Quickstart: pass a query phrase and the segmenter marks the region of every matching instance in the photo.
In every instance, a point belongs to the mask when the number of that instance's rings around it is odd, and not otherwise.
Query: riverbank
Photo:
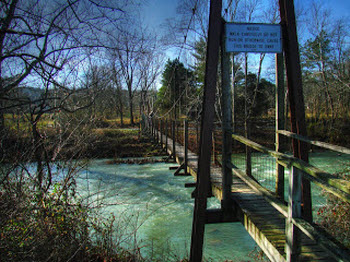
[[[6,163],[35,161],[34,150],[40,145],[45,153],[45,157],[42,156],[41,159],[45,158],[51,161],[77,159],[126,158],[144,158],[156,156],[164,156],[164,152],[156,145],[149,136],[142,134],[137,126],[130,126],[122,128],[118,125],[114,123],[107,123],[104,125],[95,125],[89,124],[83,127],[78,127],[71,125],[65,131],[53,126],[41,125],[39,131],[40,135],[40,139],[35,142],[30,130],[27,128],[21,131],[10,124],[2,136],[0,156],[2,161]],[[347,147],[350,142],[350,120],[346,119],[339,119],[332,122],[321,119],[308,119],[307,126],[309,137],[313,139],[338,145]],[[260,121],[252,121],[250,138],[254,141],[267,147],[273,149],[274,147],[275,134],[274,119],[265,119]],[[238,120],[236,133],[243,135],[244,128]],[[244,151],[244,147],[238,143],[232,151],[239,153]],[[313,146],[310,150],[315,151],[321,150]],[[286,142],[289,140],[283,137]],[[286,148],[287,151],[292,149]]]
[[[102,158],[117,159],[121,160],[117,162],[122,163],[121,159],[130,158],[152,158],[155,156],[166,156],[162,148],[153,141],[148,135],[142,134],[138,128],[115,128],[99,128],[93,129],[80,135],[83,139],[79,141],[68,137],[64,137],[59,140],[57,133],[48,131],[46,132],[46,136],[42,143],[44,144],[46,158],[50,160],[89,159],[100,159]],[[12,163],[21,160],[25,162],[35,161],[35,154],[26,154],[33,146],[33,142],[31,137],[26,136],[16,133],[10,133],[2,139],[2,146],[7,149],[2,151],[2,162]]]
[[[165,155],[162,149],[159,145],[155,144],[153,140],[148,136],[141,133],[139,129],[135,128],[122,129],[120,128],[106,128],[104,129],[96,129],[95,132],[96,136],[95,139],[97,140],[91,142],[86,149],[83,156],[87,158],[112,158],[116,159],[127,158],[144,158],[158,156],[165,156]]]

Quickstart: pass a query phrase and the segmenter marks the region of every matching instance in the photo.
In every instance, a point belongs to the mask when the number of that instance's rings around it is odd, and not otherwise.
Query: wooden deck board
[[[271,261],[285,261],[285,247],[286,243],[285,230],[285,217],[267,202],[264,197],[249,186],[245,182],[235,175],[233,175],[232,192],[232,199],[234,203],[234,209],[237,210],[237,217],[255,241],[265,253]],[[312,240],[303,235],[302,241],[300,261],[336,261],[331,257],[320,247]],[[212,166],[211,171],[212,192],[220,201],[222,197],[222,183],[221,168]],[[197,180],[197,166],[198,156],[192,152],[188,150],[188,172]],[[179,164],[182,163],[185,156],[183,146],[176,142],[176,160]],[[173,141],[168,137],[168,145],[167,152],[172,153]],[[165,143],[165,136],[163,140]]]

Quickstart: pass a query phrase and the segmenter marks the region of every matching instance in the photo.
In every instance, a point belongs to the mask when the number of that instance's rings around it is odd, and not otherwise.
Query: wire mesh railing
[[[252,160],[251,161],[252,170],[251,171],[252,176],[265,188],[272,192],[275,192],[276,186],[276,162],[275,158],[267,154],[262,153],[254,150],[251,155]]]
[[[199,154],[199,122],[197,121],[195,122],[189,122],[188,127],[188,140],[189,150],[197,154]]]
[[[309,231],[308,237],[314,239],[321,237],[310,228],[324,227],[329,233],[334,236],[346,246],[349,246],[349,229],[348,220],[344,219],[350,213],[350,186],[349,177],[350,155],[346,148],[337,148],[333,154],[334,158],[327,162],[321,157],[324,152],[311,153],[309,163],[303,161],[288,154],[270,149],[242,136],[232,134],[233,139],[232,146],[232,160],[233,168],[241,170],[256,182],[269,193],[262,192],[286,218],[289,222],[304,232]],[[192,152],[197,153],[199,149],[199,125],[195,122],[189,122],[186,126],[183,121],[159,120],[154,118],[151,130],[152,134],[159,142],[165,144],[160,132],[164,134],[181,145],[187,145]],[[317,225],[311,224],[300,217],[294,217],[286,210],[292,210],[295,203],[300,203],[301,200],[296,198],[302,193],[295,194],[291,192],[299,192],[301,189],[297,187],[294,180],[299,176],[311,181],[312,193],[312,202],[313,212]],[[212,158],[213,164],[221,164],[223,155],[223,133],[220,125],[215,125],[212,135]],[[333,249],[331,245],[326,244],[326,248],[341,258],[341,253]],[[283,184],[278,184],[279,173],[282,169],[283,179]],[[283,192],[283,197],[278,199],[278,192]],[[184,136],[186,128],[188,128],[188,135]],[[345,165],[345,169],[340,167]]]
[[[219,125],[215,125],[215,127],[213,131],[212,142],[212,164],[216,166],[220,166],[222,162],[222,133],[221,126]]]
[[[312,204],[312,209],[313,219],[317,225],[321,227],[330,235],[339,241],[348,248],[350,248],[350,203],[342,198],[330,192],[311,180]],[[335,181],[343,181],[344,185],[344,189],[350,191],[349,187],[350,175],[350,150],[346,148],[318,141],[314,141],[281,129],[280,133],[291,140],[292,138],[301,140],[309,145],[309,164],[322,171],[328,174],[328,179]]]

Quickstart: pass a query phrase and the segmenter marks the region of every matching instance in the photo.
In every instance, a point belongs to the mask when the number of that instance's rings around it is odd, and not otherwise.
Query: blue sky
[[[324,0],[325,4],[331,8],[334,9],[334,14],[337,16],[347,16],[350,20],[350,1],[348,0]]]
[[[144,23],[156,32],[160,33],[165,29],[160,26],[167,18],[171,18],[176,16],[176,8],[179,0],[148,0],[142,12],[143,19]],[[350,0],[314,0],[314,1],[322,3],[327,7],[332,8],[332,17],[336,19],[343,17],[348,19],[350,23]],[[264,63],[264,77],[270,80],[270,81],[274,81],[274,60],[273,56],[266,56]],[[174,48],[166,50],[166,56],[171,59],[178,57],[179,53],[179,49]],[[307,6],[313,1],[311,0],[294,0],[296,3]],[[187,64],[187,62],[191,63],[190,60],[179,58],[183,63]],[[250,59],[257,59],[257,55],[252,54]],[[249,70],[255,71],[254,66],[255,65],[251,65]],[[223,0],[223,7],[224,9],[227,1]],[[191,58],[191,55],[187,55],[185,56]],[[201,1],[207,1],[205,0],[198,0]],[[298,40],[302,41],[301,38]],[[245,0],[241,0],[242,2]]]
[[[144,13],[143,13],[145,20],[145,22],[155,28],[155,29],[168,18],[174,17],[176,14],[176,9],[178,1],[176,0],[149,0],[144,9]]]
[[[166,18],[170,18],[176,16],[176,7],[179,0],[148,0],[144,9],[143,15],[144,15],[145,22],[155,28],[157,28],[161,23],[165,21]],[[317,0],[317,2],[323,2],[327,6],[333,9],[333,15],[336,17],[348,17],[350,20],[350,0]],[[300,2],[309,3],[312,0],[305,0]],[[226,1],[224,0],[224,6]],[[198,0],[203,1],[205,0]]]
[[[161,24],[164,23],[167,18],[171,18],[176,16],[176,8],[180,0],[147,0],[143,11],[141,11],[144,23],[156,32],[160,33],[165,29],[161,27]],[[336,19],[343,17],[347,17],[348,21],[350,21],[350,0],[293,0],[298,4],[307,6],[313,1],[320,3],[324,3],[325,7],[329,7],[332,11],[332,17]],[[178,56],[178,51],[173,49],[167,51],[167,56],[173,59]],[[227,4],[227,0],[223,0],[223,9]],[[268,3],[270,0],[264,0]],[[208,1],[206,0],[198,0],[201,1]],[[245,0],[240,0],[243,2]],[[299,40],[303,41],[301,38]]]

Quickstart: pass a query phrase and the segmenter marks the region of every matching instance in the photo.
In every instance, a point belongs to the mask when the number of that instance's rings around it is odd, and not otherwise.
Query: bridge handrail
[[[350,155],[350,149],[342,146],[334,145],[320,141],[312,140],[307,137],[296,134],[286,130],[277,130],[277,133],[281,134],[290,138],[296,139],[313,145],[326,149],[337,152]]]
[[[319,243],[328,253],[330,255],[339,261],[348,261],[349,253],[347,250],[339,249],[336,243],[328,239],[323,233],[318,231],[316,227],[302,218],[292,214],[291,210],[294,209],[293,205],[293,201],[288,201],[288,206],[282,201],[252,178],[248,176],[245,172],[236,167],[232,162],[227,162],[227,167],[231,168],[233,172],[254,190],[260,194],[287,219],[286,222],[290,225],[294,225],[311,239]],[[272,150],[246,138],[232,133],[232,138],[258,151],[269,155],[275,158],[277,163],[286,167],[294,170],[301,170],[300,174],[339,197],[346,202],[350,202],[350,182],[335,177],[299,159],[287,154],[282,153]],[[150,129],[160,142],[163,143],[162,136],[159,138],[159,132],[154,132],[154,128],[161,132],[165,130],[162,127],[162,122],[158,123],[156,120],[156,125]],[[298,235],[295,236],[290,226],[286,227],[286,235],[292,239],[295,237],[296,241],[300,244]],[[185,130],[188,130],[188,122],[184,122]],[[172,132],[173,142],[175,142],[175,132]],[[186,142],[188,137],[184,134]],[[176,127],[173,123],[172,128]],[[184,146],[187,148],[188,144]]]
[[[313,225],[301,218],[292,218],[292,223],[298,227],[301,231],[311,239],[318,242],[322,246],[336,259],[341,259],[348,258],[350,253],[345,250],[337,248],[339,247],[335,243],[331,241],[323,234],[317,231],[314,225]],[[288,218],[288,208],[282,201],[278,199],[271,193],[253,179],[246,175],[243,171],[239,169],[232,163],[230,163],[230,167],[236,175],[246,183],[257,192],[263,195],[266,201],[267,201],[278,211],[285,217]]]
[[[303,171],[303,175],[309,180],[340,198],[344,201],[350,202],[350,182],[346,180],[339,178],[335,177],[332,175],[302,160],[289,155],[272,150],[240,135],[232,134],[232,137],[236,140],[260,152],[265,153],[275,158],[278,163],[288,168],[295,167]]]

